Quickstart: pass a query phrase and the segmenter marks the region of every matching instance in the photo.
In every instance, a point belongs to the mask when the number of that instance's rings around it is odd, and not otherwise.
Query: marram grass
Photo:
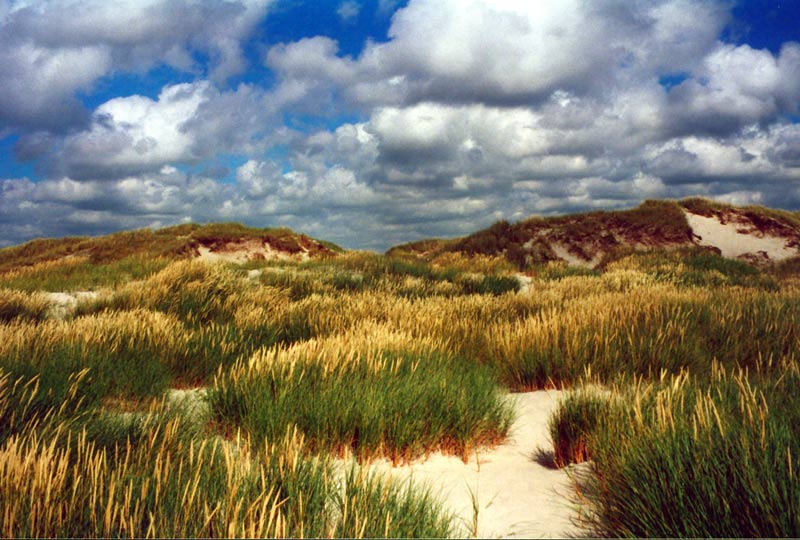
[[[495,365],[507,385],[522,389],[566,385],[579,380],[587,368],[603,380],[612,380],[620,374],[654,377],[664,370],[674,374],[688,369],[698,376],[707,375],[713,362],[718,361],[730,367],[749,367],[754,369],[773,364],[782,359],[794,360],[800,348],[800,303],[794,293],[777,293],[734,288],[715,291],[674,289],[657,286],[638,288],[626,293],[607,293],[566,301],[562,304],[516,321],[496,323],[487,334],[486,359]]]
[[[579,490],[588,504],[584,511],[587,524],[596,535],[636,537],[797,537],[800,533],[800,480],[796,474],[800,463],[800,401],[795,390],[800,379],[796,363],[790,363],[774,377],[753,376],[742,370],[732,375],[719,367],[708,382],[699,382],[687,374],[666,377],[658,383],[637,382],[612,387],[606,394],[585,390],[568,396],[559,406],[550,423],[555,448],[571,450],[560,455],[562,463],[591,458],[590,474],[580,477]]]
[[[247,439],[224,440],[217,438],[187,437],[181,417],[154,417],[152,412],[141,419],[143,431],[114,445],[99,445],[83,430],[58,420],[58,414],[50,416],[51,425],[42,437],[36,429],[13,435],[0,444],[0,534],[4,537],[115,537],[148,538],[171,537],[373,537],[448,536],[453,521],[427,491],[352,469],[343,475],[329,458],[309,456],[302,437],[294,430],[275,441],[252,445]]]
[[[230,428],[241,427],[250,435],[271,440],[291,426],[295,426],[305,435],[313,450],[340,453],[353,452],[358,458],[387,457],[396,462],[415,458],[435,450],[441,450],[467,458],[475,446],[496,442],[504,437],[511,423],[511,412],[489,369],[461,360],[442,351],[442,345],[431,340],[412,340],[409,335],[375,326],[319,341],[313,340],[287,348],[264,349],[228,373],[220,373],[210,393],[210,402],[219,421]]]
[[[0,289],[0,323],[15,321],[40,321],[46,319],[50,308],[50,303],[46,297],[40,293],[27,293],[22,291],[6,289]]]

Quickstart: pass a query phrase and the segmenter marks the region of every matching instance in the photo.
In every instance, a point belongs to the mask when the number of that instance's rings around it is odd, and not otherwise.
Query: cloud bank
[[[230,76],[250,69],[242,53],[260,19],[269,16],[267,2],[152,1],[144,3],[14,2],[0,8],[0,129],[19,134],[16,157],[32,160],[42,177],[0,179],[0,235],[6,244],[39,235],[88,233],[185,221],[235,220],[257,225],[285,225],[352,247],[383,249],[392,244],[429,236],[466,234],[499,218],[518,219],[533,214],[631,206],[645,198],[702,195],[735,202],[800,208],[800,42],[786,42],[777,52],[726,42],[720,37],[731,16],[726,3],[686,0],[628,1],[413,0],[393,14],[386,41],[367,41],[357,57],[343,56],[335,39],[315,35],[265,48],[261,60],[271,79],[228,86]],[[196,75],[191,82],[164,85],[157,96],[120,95],[86,111],[76,96],[102,77],[119,70],[146,70],[162,63]],[[342,2],[336,11],[344,24],[361,16],[358,2]]]

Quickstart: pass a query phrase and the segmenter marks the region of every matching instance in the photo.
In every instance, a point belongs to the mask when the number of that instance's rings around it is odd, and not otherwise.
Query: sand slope
[[[197,250],[198,253],[197,258],[204,261],[211,262],[224,262],[243,263],[256,260],[307,260],[309,257],[307,250],[294,255],[287,252],[272,248],[269,243],[256,240],[253,241],[231,242],[224,246],[224,248],[215,250],[205,246],[199,246]]]
[[[800,254],[800,250],[795,246],[791,246],[791,239],[759,233],[746,224],[729,221],[723,223],[717,216],[707,217],[691,213],[684,212],[695,237],[695,241],[698,245],[718,248],[722,256],[730,258],[749,257],[774,261],[780,261]]]
[[[539,537],[550,538],[581,534],[572,521],[576,514],[569,494],[574,491],[566,471],[549,468],[533,460],[537,448],[553,449],[547,434],[547,420],[561,393],[557,391],[537,391],[511,395],[516,402],[517,418],[505,443],[491,450],[478,451],[466,465],[460,458],[436,454],[419,463],[395,467],[385,461],[374,462],[370,467],[391,474],[394,479],[405,479],[411,476],[415,482],[425,483],[445,501],[448,509],[456,514],[459,522],[458,536],[535,538]],[[474,509],[471,491],[478,506],[477,531],[473,530]]]

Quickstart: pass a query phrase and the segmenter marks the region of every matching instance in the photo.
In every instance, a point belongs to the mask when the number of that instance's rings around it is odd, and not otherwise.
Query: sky
[[[258,227],[285,226],[347,247],[379,250],[421,238],[462,236],[502,219],[633,207],[645,199],[702,196],[732,203],[800,209],[800,0],[224,0],[0,0],[0,248],[40,237],[103,234],[120,230],[195,222],[235,221]]]

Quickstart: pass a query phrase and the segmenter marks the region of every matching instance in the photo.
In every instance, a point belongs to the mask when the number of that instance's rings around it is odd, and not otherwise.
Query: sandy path
[[[404,480],[410,476],[417,482],[427,484],[445,503],[448,509],[456,514],[459,527],[458,536],[535,538],[533,537],[564,537],[568,535],[579,535],[580,531],[571,521],[575,514],[569,499],[571,483],[565,471],[552,469],[538,463],[533,458],[537,448],[552,449],[547,432],[547,420],[560,395],[559,391],[538,391],[513,395],[518,416],[505,443],[491,450],[480,451],[466,465],[461,459],[436,454],[422,462],[393,468],[390,463],[383,461],[374,462],[370,467],[391,474],[394,479]],[[477,531],[474,530],[473,492],[478,507]]]

